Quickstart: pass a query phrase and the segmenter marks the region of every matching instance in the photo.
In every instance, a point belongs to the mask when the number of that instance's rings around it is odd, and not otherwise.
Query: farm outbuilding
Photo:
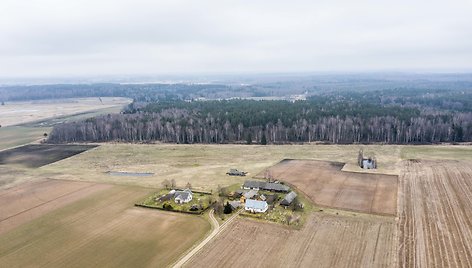
[[[243,185],[244,190],[245,189],[250,189],[263,190],[279,192],[289,192],[290,190],[291,189],[287,186],[279,183],[274,183],[262,181],[247,180]]]
[[[250,199],[256,196],[257,196],[258,192],[258,190],[251,190],[247,192],[244,195],[244,196],[246,199]]]
[[[292,204],[293,200],[297,197],[297,195],[294,191],[290,191],[292,192],[288,193],[280,203],[281,205],[288,206],[291,204]]]
[[[270,194],[272,195],[268,195],[264,196],[266,197],[266,200],[265,201],[270,205],[271,205],[277,200],[278,196],[275,194]]]
[[[358,158],[358,166],[364,169],[376,169],[377,167],[377,161],[375,157],[364,157],[364,153],[362,149],[359,151]]]
[[[246,176],[247,172],[241,171],[237,169],[231,169],[225,174],[232,176]]]
[[[233,210],[235,210],[241,206],[241,203],[238,201],[230,201],[229,203]]]

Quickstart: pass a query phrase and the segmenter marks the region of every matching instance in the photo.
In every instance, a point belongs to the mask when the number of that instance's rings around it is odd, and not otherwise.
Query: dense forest
[[[121,114],[109,115],[92,118],[84,121],[67,123],[55,126],[48,139],[52,143],[98,141],[150,142],[157,141],[176,143],[240,143],[277,144],[316,141],[334,143],[372,143],[376,142],[393,144],[455,142],[472,141],[472,90],[411,89],[403,88],[398,89],[359,91],[336,91],[314,94],[306,99],[292,102],[281,100],[261,101],[242,99],[195,101],[171,98],[164,98],[150,102],[134,102]]]

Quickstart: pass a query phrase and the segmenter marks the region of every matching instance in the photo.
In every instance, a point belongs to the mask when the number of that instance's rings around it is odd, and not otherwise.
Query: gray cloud
[[[472,5],[470,1],[405,1],[206,1],[165,1],[87,0],[75,1],[41,0],[23,1],[1,0],[0,5],[0,77],[90,75],[230,72],[352,71],[387,70],[464,71],[472,71]]]

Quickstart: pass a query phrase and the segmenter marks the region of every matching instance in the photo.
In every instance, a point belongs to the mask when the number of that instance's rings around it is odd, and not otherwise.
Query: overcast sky
[[[339,1],[335,0],[319,1],[251,1],[197,0],[190,1],[126,0],[0,0],[0,77],[18,77],[177,74],[182,73],[230,73],[356,71],[458,71],[463,72],[472,71],[472,1],[399,0],[391,1]]]

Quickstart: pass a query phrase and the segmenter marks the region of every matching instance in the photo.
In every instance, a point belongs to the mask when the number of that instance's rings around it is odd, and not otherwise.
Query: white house
[[[268,207],[268,206],[267,202],[250,199],[246,199],[245,204],[245,210],[248,211],[255,213],[263,213],[267,211]]]
[[[193,197],[192,198],[192,194],[191,190],[187,189],[183,190],[185,191],[175,191],[174,196],[174,201],[179,204],[183,203],[187,203],[191,201]]]

